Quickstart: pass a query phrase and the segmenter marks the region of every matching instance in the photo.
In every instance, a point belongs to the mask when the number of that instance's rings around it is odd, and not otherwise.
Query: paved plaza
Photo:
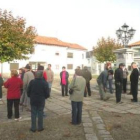
[[[113,94],[111,98],[107,101],[103,101],[99,99],[99,94],[97,90],[95,90],[95,86],[93,80],[91,83],[92,94],[91,97],[85,97],[84,99],[83,106],[82,125],[84,130],[85,136],[85,140],[113,140],[113,139],[110,133],[106,129],[104,122],[100,116],[99,117],[98,111],[103,111],[121,113],[125,113],[140,114],[140,103],[131,103],[130,99],[133,97],[130,95],[126,95],[122,94],[122,99],[123,103],[121,104],[116,104],[115,99],[115,95]],[[69,96],[62,97],[60,88],[60,84],[56,82],[53,86],[51,96],[46,102],[45,109],[46,116],[45,119],[47,119],[47,117],[55,117],[67,114],[71,115],[71,103],[69,99]],[[14,121],[14,119],[10,121],[7,120],[7,110],[6,99],[6,95],[5,93],[2,101],[0,101],[0,122],[3,123],[9,123],[13,121]],[[23,118],[19,121],[23,121],[30,120],[30,113],[25,110],[25,108],[20,107],[20,113],[22,117]],[[48,110],[52,112],[52,114],[47,114]]]

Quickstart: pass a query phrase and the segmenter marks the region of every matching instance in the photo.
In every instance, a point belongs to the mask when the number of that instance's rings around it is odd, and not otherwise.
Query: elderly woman
[[[45,99],[49,97],[49,89],[48,84],[43,78],[43,71],[37,71],[35,74],[35,79],[30,81],[27,91],[28,97],[30,97],[31,111],[31,127],[30,131],[35,132],[36,132],[36,119],[38,116],[38,131],[42,131],[44,130],[43,123],[43,112],[45,104]]]
[[[15,115],[15,120],[19,120],[20,119],[19,114],[19,109],[20,95],[21,95],[20,92],[23,85],[23,83],[21,79],[19,77],[18,79],[18,74],[17,70],[11,70],[11,78],[10,78],[4,83],[4,87],[7,88],[7,106],[8,116],[7,114],[8,119],[11,119],[13,114],[12,109],[14,103]]]
[[[86,80],[82,77],[82,73],[81,70],[77,69],[75,71],[75,76],[74,76],[72,81],[69,86],[70,89],[73,89],[73,93],[69,95],[71,96],[70,97],[72,108],[72,121],[71,123],[75,125],[76,125],[81,123],[82,111],[82,103],[84,95],[84,92],[86,84]]]

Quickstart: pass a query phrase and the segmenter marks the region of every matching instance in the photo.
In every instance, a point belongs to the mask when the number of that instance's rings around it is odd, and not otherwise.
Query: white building
[[[18,69],[22,67],[25,67],[26,64],[31,64],[33,70],[36,70],[37,68],[38,62],[46,68],[47,66],[47,64],[51,64],[52,66],[53,71],[56,73],[60,73],[61,69],[62,71],[62,66],[65,66],[68,72],[70,73],[74,73],[74,69],[78,66],[82,67],[81,68],[86,65],[87,65],[86,53],[87,49],[77,44],[67,43],[60,40],[56,38],[40,36],[37,36],[35,39],[36,43],[34,46],[34,53],[30,55],[28,60],[16,60],[12,62],[8,62],[1,64],[1,73],[5,74],[10,73],[10,69]]]
[[[128,46],[133,49],[134,51],[135,49],[134,56],[134,62],[136,62],[140,68],[140,41],[133,43]]]

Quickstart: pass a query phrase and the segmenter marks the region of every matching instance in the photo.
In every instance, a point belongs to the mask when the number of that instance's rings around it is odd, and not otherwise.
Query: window
[[[118,57],[116,58],[121,59],[125,58],[123,57],[125,56],[121,53],[118,53]]]
[[[59,52],[56,52],[55,55],[58,56],[59,56]]]
[[[67,69],[73,69],[73,64],[67,64]]]
[[[87,53],[86,51],[86,56],[84,57],[88,58],[91,58],[93,55],[93,51],[88,51]]]
[[[90,59],[88,59],[88,65],[90,63]]]
[[[137,57],[139,57],[140,55],[140,50],[138,49],[135,50],[138,52],[134,52],[134,56]]]
[[[90,52],[86,52],[86,58],[90,58]]]
[[[38,69],[38,64],[39,64],[44,67],[46,67],[46,62],[39,62],[35,61],[37,62],[29,62],[30,67],[31,65],[32,70],[36,70],[35,71]]]
[[[10,63],[10,70],[14,69],[18,70],[16,69],[19,69],[19,63]]]
[[[82,59],[84,59],[84,54],[82,54]]]
[[[67,54],[67,58],[73,58],[73,53],[68,52]]]

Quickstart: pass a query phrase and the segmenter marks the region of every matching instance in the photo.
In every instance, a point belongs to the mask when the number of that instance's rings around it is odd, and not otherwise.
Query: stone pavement
[[[121,104],[116,104],[115,101],[115,97],[114,93],[113,96],[107,101],[102,101],[99,99],[99,95],[97,90],[95,90],[95,86],[91,81],[91,88],[93,92],[92,93],[91,97],[85,97],[83,103],[82,123],[85,134],[85,140],[113,140],[113,139],[110,133],[106,129],[104,122],[100,116],[99,117],[98,111],[104,111],[120,113],[127,113],[140,114],[140,103],[131,103],[130,99],[132,98],[131,95],[122,95],[122,99],[123,103]],[[71,116],[71,103],[69,99],[69,96],[63,97],[61,96],[61,92],[59,82],[54,84],[52,89],[51,98],[47,99],[44,112],[50,111],[53,113],[51,114],[47,114],[47,117],[54,117],[60,115],[66,114],[70,114]],[[15,120],[8,121],[10,120],[7,120],[7,111],[6,98],[4,94],[3,100],[0,103],[0,123],[11,122]],[[30,120],[30,113],[25,110],[24,108],[20,107],[20,113],[22,117],[23,118],[19,121],[23,121]]]

